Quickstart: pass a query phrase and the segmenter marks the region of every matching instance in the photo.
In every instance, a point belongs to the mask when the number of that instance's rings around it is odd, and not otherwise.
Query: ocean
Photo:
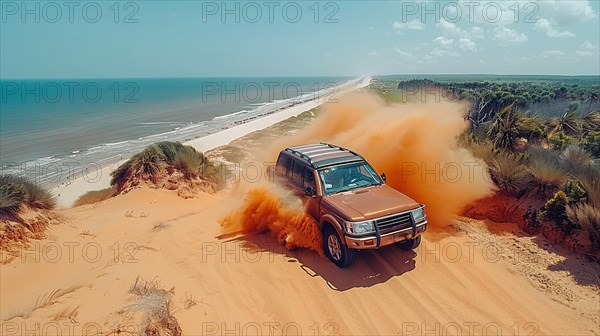
[[[189,141],[308,100],[321,99],[328,93],[338,90],[337,86],[357,80],[346,77],[278,77],[230,78],[176,78],[114,79],[0,80],[1,91],[0,104],[0,165],[2,172],[22,175],[39,183],[52,186],[62,183],[76,172],[86,168],[99,168],[129,157],[150,144],[160,141]]]

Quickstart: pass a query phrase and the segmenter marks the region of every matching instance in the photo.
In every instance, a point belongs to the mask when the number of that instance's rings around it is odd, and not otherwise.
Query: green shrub
[[[564,233],[569,234],[573,233],[575,227],[567,215],[567,206],[568,202],[567,195],[562,191],[558,191],[553,197],[548,200],[542,208],[540,214],[543,219],[554,221],[558,226]]]
[[[191,147],[184,147],[174,155],[173,165],[183,173],[187,177],[191,177],[196,176],[199,172],[201,167],[204,162],[204,156]]]
[[[56,205],[56,201],[54,197],[51,192],[47,189],[27,180],[23,180],[22,185],[23,190],[24,188],[25,196],[24,203],[32,208],[45,209],[53,209]]]
[[[586,151],[590,152],[593,156],[597,158],[600,157],[600,131],[591,131],[583,138],[582,142],[582,146]]]
[[[518,127],[518,136],[523,137],[529,139],[540,139],[544,137],[545,133],[545,128],[543,122],[537,116],[533,115],[528,115],[523,117],[519,120]]]
[[[15,185],[1,183],[0,188],[0,214],[5,215],[13,215],[17,213],[20,207],[24,200],[25,195],[23,190]]]
[[[565,133],[561,131],[559,132],[554,133],[548,138],[549,143],[552,147],[553,148],[557,150],[564,150],[567,146],[578,143],[576,139],[570,136],[565,134]]]
[[[132,177],[143,177],[152,180],[159,171],[170,171],[176,169],[182,173],[187,178],[194,178],[199,176],[212,182],[219,189],[224,185],[217,175],[217,171],[201,152],[196,151],[193,147],[184,145],[177,142],[160,142],[147,147],[141,152],[135,155],[116,169],[112,174],[111,185],[119,187]]]
[[[112,178],[111,181],[111,185],[117,185],[122,183],[132,176],[139,176],[144,173],[150,177],[161,169],[161,163],[166,161],[166,156],[160,147],[154,144],[147,147],[141,152],[135,155],[130,159],[124,163],[111,173]]]
[[[156,144],[156,145],[161,151],[164,155],[166,162],[170,163],[174,163],[177,153],[178,153],[184,149],[184,145],[178,142],[174,142],[164,141]]]
[[[542,209],[541,214],[543,218],[548,220],[552,220],[556,222],[562,221],[566,216],[566,208],[568,203],[568,199],[566,194],[562,191],[558,191],[554,196],[547,201]]]
[[[586,192],[579,182],[575,180],[568,180],[565,184],[562,189],[567,196],[568,202],[569,205],[573,205],[585,202],[586,198]]]
[[[160,148],[156,145],[150,145],[141,152],[135,155],[132,159],[136,164],[134,166],[134,175],[142,174],[146,174],[151,175],[159,171],[161,167],[160,163],[166,161],[166,157]]]
[[[22,205],[37,209],[53,209],[56,205],[56,201],[50,191],[22,177],[11,175],[2,175],[0,178],[0,213],[7,215],[15,215]]]

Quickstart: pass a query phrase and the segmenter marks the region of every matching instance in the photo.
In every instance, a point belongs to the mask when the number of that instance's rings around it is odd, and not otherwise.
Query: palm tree
[[[559,119],[555,131],[561,131],[568,135],[572,135],[580,133],[582,129],[584,121],[582,117],[576,112],[571,110],[566,112]]]
[[[583,129],[585,132],[594,131],[600,131],[600,111],[595,111],[597,112],[591,112],[587,114],[583,117]]]
[[[522,116],[514,107],[514,103],[501,109],[491,127],[487,135],[498,148],[512,148],[518,135],[519,131],[518,126]]]

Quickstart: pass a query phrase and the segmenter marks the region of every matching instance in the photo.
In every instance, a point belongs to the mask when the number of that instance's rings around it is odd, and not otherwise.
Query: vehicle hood
[[[419,207],[418,203],[409,197],[398,191],[386,185],[364,188],[342,193],[335,194],[323,197],[322,202],[326,202],[321,206],[328,206],[337,209],[337,215],[341,217],[345,220],[354,221],[359,221],[373,219],[379,217],[409,210]]]

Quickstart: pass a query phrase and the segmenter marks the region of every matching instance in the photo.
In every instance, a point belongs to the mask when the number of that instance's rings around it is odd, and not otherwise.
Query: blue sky
[[[457,74],[480,73],[507,74],[600,74],[600,2],[595,0],[538,1],[534,0],[488,1],[299,1],[294,2],[150,1],[120,2],[117,10],[113,1],[77,1],[73,6],[67,1],[44,2],[28,1],[23,9],[21,1],[1,1],[0,11],[0,78],[184,77],[229,76],[289,76],[448,73]]]

